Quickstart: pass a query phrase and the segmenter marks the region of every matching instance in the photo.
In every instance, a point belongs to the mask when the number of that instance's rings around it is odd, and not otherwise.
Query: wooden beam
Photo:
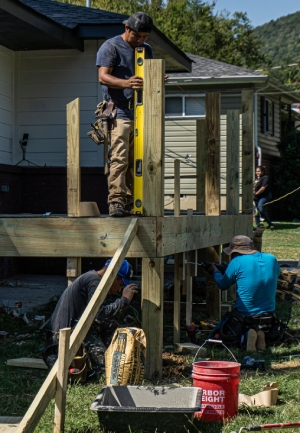
[[[80,257],[112,257],[117,249],[127,229],[131,222],[131,218],[68,218],[42,217],[40,218],[0,218],[0,235],[1,243],[0,256],[15,257]],[[130,247],[127,257],[140,257],[155,256],[157,239],[156,226],[156,218],[140,218],[139,225],[139,230]]]
[[[164,117],[165,109],[165,81],[164,83],[165,67],[164,60],[151,60],[149,59],[145,61],[143,94],[144,100],[144,194],[144,214],[147,216],[163,216],[164,212],[164,148],[165,136],[164,129],[165,121]]]
[[[217,93],[208,92],[206,95],[206,137],[207,141],[206,152],[206,177],[205,181],[206,199],[206,215],[220,215],[220,139],[220,93],[216,92]]]
[[[227,138],[226,155],[227,159],[226,176],[226,213],[229,215],[237,215],[239,212],[239,165],[240,146],[239,127],[239,110],[227,110]]]
[[[181,311],[180,304],[181,300],[180,281],[180,274],[179,270],[180,266],[180,260],[182,263],[182,253],[179,253],[174,255],[174,310],[173,323],[174,327],[173,334],[173,342],[174,346],[175,344],[180,342],[180,319]]]
[[[192,266],[195,267],[189,263],[192,261],[190,251],[187,254],[186,275],[186,325],[188,326],[192,324],[192,284],[193,280],[192,273]],[[187,210],[188,222],[189,227],[188,230],[191,231],[192,229],[192,224],[193,212],[192,208]]]
[[[142,261],[142,290],[143,294],[142,301],[142,327],[145,333],[147,341],[147,343],[145,377],[149,379],[157,379],[161,380],[162,376],[162,358],[163,336],[163,292],[164,270],[164,259],[151,258],[149,259],[144,258]]]
[[[68,356],[69,344],[70,342],[71,328],[62,328],[59,333],[59,349],[57,377],[56,392],[56,396],[54,418],[54,433],[60,433],[64,431],[65,415],[66,398],[68,377],[68,370],[69,364],[65,363]]]
[[[157,247],[157,257],[162,257],[173,254],[208,247],[213,244],[218,245],[229,242],[237,233],[242,233],[252,238],[252,215],[237,215],[232,216],[228,215],[214,216],[194,215],[191,222],[188,220],[189,216],[157,218],[157,229],[159,236]]]
[[[253,94],[253,90],[242,90],[242,212],[245,213],[252,214],[253,202],[253,175],[254,153],[253,126],[253,115],[254,111]]]
[[[106,297],[122,263],[125,258],[130,245],[137,231],[139,218],[133,218],[113,258],[109,267],[102,278],[94,294],[74,330],[71,336],[70,343],[70,349],[66,358],[66,363],[70,364],[76,353],[81,343],[84,339],[99,309]],[[53,396],[55,392],[56,379],[58,367],[58,362],[56,362],[32,403],[23,418],[17,429],[17,433],[32,433]]]
[[[206,129],[206,119],[197,119],[196,122],[196,162],[197,160],[196,169],[197,176],[196,185],[196,210],[200,212],[205,213],[206,207],[206,190],[205,186],[206,170],[206,150],[207,146]]]
[[[221,316],[221,291],[216,284],[213,277],[207,274],[207,280],[210,284],[207,284],[206,293],[206,312],[208,319],[220,320]],[[204,249],[198,250],[198,256],[200,261],[206,261],[218,263],[220,262],[219,250],[219,246],[215,247],[208,247]]]
[[[180,216],[180,161],[179,159],[175,159],[174,162],[174,216]]]
[[[68,104],[67,105],[67,181],[67,208],[68,216],[80,216],[81,186],[80,155],[80,100],[78,98]],[[68,284],[71,284],[81,273],[81,257],[75,258],[67,258],[67,270]]]

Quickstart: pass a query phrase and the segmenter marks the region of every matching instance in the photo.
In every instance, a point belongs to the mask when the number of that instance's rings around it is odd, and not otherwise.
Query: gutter
[[[238,77],[234,76],[230,77],[230,76],[214,78],[215,77],[205,77],[173,78],[170,75],[167,81],[166,80],[166,85],[186,84],[199,85],[206,85],[213,84],[211,85],[222,84],[245,84],[247,83],[252,84],[256,83],[257,84],[261,84],[265,83],[266,77],[264,76],[260,77],[256,76]]]

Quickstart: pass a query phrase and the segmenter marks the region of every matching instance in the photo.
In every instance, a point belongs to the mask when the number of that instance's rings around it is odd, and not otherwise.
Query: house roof
[[[50,0],[0,0],[0,44],[14,51],[75,48],[84,51],[84,40],[89,39],[98,40],[104,40],[124,32],[123,22],[129,16],[92,8],[62,3]],[[167,71],[189,71],[191,64],[190,58],[175,45],[162,33],[155,26],[149,37],[155,58],[163,58],[165,62]]]
[[[193,62],[191,72],[175,72],[169,74],[169,79],[167,83],[171,84],[178,81],[199,84],[200,81],[208,85],[209,81],[218,82],[254,82],[265,83],[267,76],[258,72],[219,61],[192,54],[186,53]]]

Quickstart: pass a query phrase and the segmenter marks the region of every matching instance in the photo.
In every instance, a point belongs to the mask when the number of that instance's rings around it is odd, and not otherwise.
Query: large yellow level
[[[143,93],[143,89],[139,89],[134,92],[134,186],[133,190],[134,194],[134,214],[144,214],[143,209],[144,205],[143,200],[143,186],[144,166],[143,159],[144,137],[143,124],[144,126],[144,116]],[[135,48],[135,75],[144,78],[144,72],[145,48]]]

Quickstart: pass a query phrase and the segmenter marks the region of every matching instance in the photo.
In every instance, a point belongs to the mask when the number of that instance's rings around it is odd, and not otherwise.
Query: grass
[[[260,392],[263,385],[269,382],[280,382],[278,404],[270,408],[248,407],[240,407],[238,416],[231,422],[223,426],[213,423],[203,423],[190,430],[191,432],[208,433],[225,433],[238,432],[241,427],[270,423],[300,421],[300,377],[299,373],[300,363],[300,357],[293,357],[292,354],[300,354],[300,340],[293,339],[278,347],[269,348],[262,353],[254,354],[255,359],[264,359],[266,364],[266,372],[242,372],[240,384],[240,392],[250,395]],[[10,333],[9,337],[0,341],[0,416],[23,416],[46,377],[48,371],[11,367],[6,365],[7,359],[21,357],[41,357],[44,340],[43,334],[35,328],[29,326],[7,314],[3,313],[0,317],[0,330],[4,330]],[[88,409],[105,383],[105,376],[97,376],[97,381],[87,383],[83,385],[78,384],[68,385],[65,429],[65,433],[101,433],[97,414]],[[300,252],[300,224],[294,223],[278,223],[274,231],[265,230],[263,237],[263,251],[275,254],[278,259],[298,260]],[[284,320],[289,320],[289,332],[300,337],[300,305],[286,301],[277,301],[277,315]],[[46,410],[35,431],[37,433],[53,433],[54,403],[54,398]],[[208,347],[208,356],[213,360],[230,360],[230,356],[227,351],[216,346]],[[178,383],[183,386],[192,386],[191,374],[185,376],[170,378],[166,383]],[[238,361],[242,362],[246,352],[238,349],[231,349]],[[48,318],[54,306],[50,305],[48,310],[37,311],[32,314],[45,314]],[[29,334],[30,338],[19,341],[19,334]],[[158,385],[158,382],[144,381],[144,384]],[[294,433],[300,430],[296,428],[287,430]],[[193,358],[189,357],[189,362],[193,362]],[[283,360],[283,356],[291,357]]]
[[[282,222],[278,223],[275,223],[275,230],[265,230],[263,234],[262,244],[264,252],[272,253],[280,260],[299,260],[300,256],[300,223]]]

